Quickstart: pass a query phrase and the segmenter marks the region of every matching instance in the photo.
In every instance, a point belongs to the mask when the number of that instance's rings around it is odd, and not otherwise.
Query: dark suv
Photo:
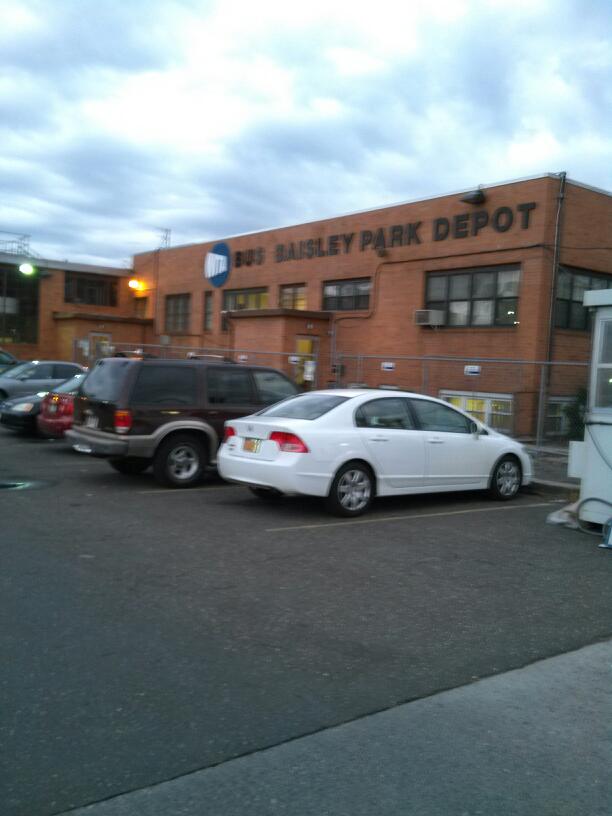
[[[298,388],[282,373],[269,368],[194,360],[164,360],[105,358],[97,363],[83,382],[79,396],[75,399],[73,428],[65,434],[77,451],[107,458],[114,469],[125,474],[141,473],[151,465],[158,482],[172,487],[189,487],[199,482],[207,470],[215,464],[217,450],[222,439],[225,421],[250,414],[298,392]]]

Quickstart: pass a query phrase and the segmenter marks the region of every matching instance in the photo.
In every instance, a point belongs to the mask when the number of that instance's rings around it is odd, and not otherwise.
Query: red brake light
[[[269,439],[277,443],[281,451],[297,453],[307,453],[309,450],[305,443],[296,435],[291,433],[277,431],[271,433]]]
[[[73,415],[74,407],[74,398],[70,395],[65,395],[61,397],[59,406],[60,413],[67,416]]]
[[[132,416],[130,411],[124,410],[116,410],[114,414],[114,431],[121,434],[128,433],[132,426]]]
[[[235,429],[231,426],[225,426],[224,432],[223,443],[227,442],[229,438],[236,435]]]

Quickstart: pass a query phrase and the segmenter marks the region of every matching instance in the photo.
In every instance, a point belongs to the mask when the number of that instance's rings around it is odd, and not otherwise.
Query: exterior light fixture
[[[35,270],[34,266],[28,262],[25,262],[19,265],[19,272],[27,276],[34,274]]]
[[[145,287],[143,282],[134,278],[129,280],[128,284],[129,288],[135,292],[139,291],[143,291]]]
[[[461,198],[460,200],[465,203],[471,204],[476,206],[481,205],[486,201],[486,197],[484,192],[480,187],[478,189],[468,193]]]

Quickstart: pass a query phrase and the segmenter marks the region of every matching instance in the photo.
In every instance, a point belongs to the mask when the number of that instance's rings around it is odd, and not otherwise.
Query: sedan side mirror
[[[477,438],[478,437],[480,433],[480,429],[478,425],[475,421],[470,421],[470,430],[473,436]]]

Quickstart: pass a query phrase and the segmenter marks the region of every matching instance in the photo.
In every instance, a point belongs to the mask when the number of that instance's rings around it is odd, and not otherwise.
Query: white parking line
[[[149,490],[142,490],[136,491],[140,494],[159,494],[166,493],[180,495],[187,495],[199,492],[209,492],[219,490],[227,490],[231,488],[239,488],[243,489],[241,485],[232,485],[229,484],[223,485],[209,487],[191,488],[173,488],[167,489],[161,488]]]
[[[564,502],[563,498],[546,502],[525,504],[517,504],[509,506],[474,508],[470,509],[420,514],[407,514],[396,516],[367,518],[363,519],[294,526],[271,528],[266,529],[265,532],[280,532],[315,529],[340,526],[359,525],[438,517],[475,513],[517,510],[531,508],[544,507]]]

